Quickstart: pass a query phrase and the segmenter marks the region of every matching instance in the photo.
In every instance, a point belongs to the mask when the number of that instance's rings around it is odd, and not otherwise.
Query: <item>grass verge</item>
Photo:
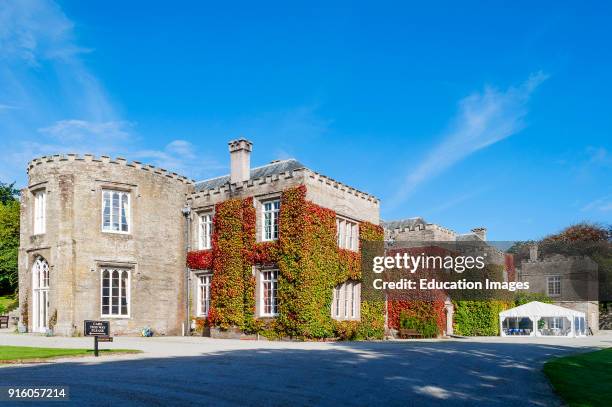
[[[0,363],[14,363],[22,361],[33,361],[60,357],[83,356],[93,356],[93,349],[75,349],[53,348],[22,347],[20,346],[0,346]],[[99,351],[101,355],[105,355],[121,353],[141,353],[137,350],[119,349],[104,349]]]
[[[553,359],[544,364],[544,372],[552,384],[555,390],[570,407],[594,406],[609,406],[612,399],[612,347],[599,351]]]

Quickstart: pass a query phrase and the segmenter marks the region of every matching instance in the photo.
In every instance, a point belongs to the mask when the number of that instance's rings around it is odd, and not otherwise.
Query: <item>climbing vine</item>
[[[244,275],[244,263],[242,254],[243,246],[243,202],[238,199],[230,199],[216,205],[213,223],[214,230],[213,237],[213,276],[211,284],[211,300],[208,320],[211,325],[224,329],[228,329],[234,327],[243,328],[245,320],[244,315],[244,294],[245,290]]]
[[[222,329],[238,328],[247,333],[259,333],[271,338],[291,337],[309,339],[332,337],[344,328],[344,323],[334,323],[331,317],[331,306],[334,287],[349,279],[357,281],[361,279],[361,253],[338,249],[336,235],[336,215],[334,211],[318,206],[307,200],[305,185],[286,190],[282,193],[279,220],[279,240],[275,242],[256,242],[256,211],[251,197],[244,199],[233,199],[217,204],[215,208],[212,250],[191,252],[187,257],[187,265],[193,269],[212,269],[214,273],[211,286],[211,305],[207,324]],[[278,317],[272,320],[255,318],[255,289],[256,281],[252,266],[275,265],[279,268],[277,293],[278,301]],[[380,301],[361,301],[361,322],[353,320],[351,331],[356,339],[381,338],[384,331],[384,304]],[[359,225],[361,240],[383,240],[383,229],[379,226],[364,222]]]

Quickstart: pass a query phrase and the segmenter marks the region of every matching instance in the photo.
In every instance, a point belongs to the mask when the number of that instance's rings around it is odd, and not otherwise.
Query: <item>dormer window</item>
[[[130,232],[130,193],[116,190],[103,190],[102,211],[102,230],[105,232],[118,233],[122,233],[126,234]]]
[[[263,213],[263,241],[270,241],[277,240],[279,235],[279,224],[280,204],[280,200],[274,200],[262,203]]]

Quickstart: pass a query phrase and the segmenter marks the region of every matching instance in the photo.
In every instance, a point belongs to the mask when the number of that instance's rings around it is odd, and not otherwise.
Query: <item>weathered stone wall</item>
[[[50,266],[50,316],[57,310],[56,333],[67,335],[82,333],[84,319],[101,319],[101,267],[109,265],[131,269],[131,314],[129,318],[112,318],[111,327],[114,334],[134,334],[147,325],[160,334],[179,334],[184,316],[184,221],[181,211],[187,197],[193,190],[193,182],[174,173],[137,163],[127,163],[124,159],[96,158],[90,155],[82,157],[71,155],[46,157],[32,161],[29,166],[29,187],[22,191],[21,238],[19,265],[20,303],[28,301],[29,329],[32,323],[32,287],[31,266],[37,256],[45,257]],[[107,188],[131,192],[131,221],[129,234],[102,232],[102,190]],[[33,236],[33,192],[42,187],[47,192],[46,234]]]
[[[586,257],[571,257],[556,255],[543,259],[526,261],[522,262],[519,277],[519,281],[528,281],[530,285],[530,292],[535,293],[547,294],[548,276],[560,276],[561,295],[553,298],[555,304],[586,313],[589,327],[595,332],[599,329],[599,310],[597,298],[598,294],[597,263]]]
[[[304,184],[307,188],[307,199],[320,206],[331,209],[340,215],[359,221],[366,221],[379,225],[380,213],[379,200],[372,196],[303,168],[276,175],[247,181],[237,184],[228,184],[216,189],[191,194],[188,201],[192,208],[191,249],[198,250],[198,221],[197,217],[199,213],[213,213],[215,204],[233,198],[239,198],[254,197],[254,204],[257,210],[256,230],[258,242],[262,237],[261,214],[262,208],[260,203],[271,199],[280,198],[282,191]]]

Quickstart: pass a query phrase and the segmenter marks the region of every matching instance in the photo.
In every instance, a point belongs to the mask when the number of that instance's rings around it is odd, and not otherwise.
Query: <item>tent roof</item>
[[[527,317],[531,316],[540,317],[555,317],[572,316],[585,317],[585,313],[566,308],[559,306],[544,303],[536,301],[534,301],[499,313],[500,317]]]

